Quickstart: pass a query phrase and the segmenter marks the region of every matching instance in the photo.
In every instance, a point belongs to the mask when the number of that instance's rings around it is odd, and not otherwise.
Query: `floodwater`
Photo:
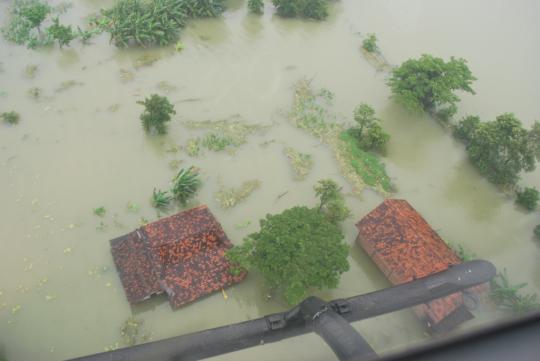
[[[332,5],[332,14],[324,23],[280,19],[272,14],[269,0],[263,17],[247,15],[244,1],[234,0],[220,19],[193,21],[180,36],[186,48],[178,53],[171,47],[154,50],[119,50],[109,45],[106,34],[96,39],[92,45],[49,50],[31,51],[0,41],[0,92],[0,111],[18,110],[23,120],[15,127],[0,126],[0,350],[10,360],[57,360],[98,352],[121,343],[120,326],[131,314],[144,322],[140,330],[155,340],[254,318],[287,308],[279,299],[267,300],[264,285],[254,273],[245,282],[227,290],[228,300],[218,293],[173,312],[164,297],[157,297],[140,307],[129,308],[111,259],[108,240],[137,228],[141,219],[153,220],[159,217],[149,203],[153,187],[166,188],[174,173],[169,162],[181,159],[181,166],[197,165],[202,171],[204,185],[194,203],[208,203],[235,244],[257,228],[257,219],[295,205],[314,205],[313,186],[318,179],[331,177],[343,185],[353,216],[343,224],[350,246],[350,271],[343,275],[338,289],[316,293],[327,299],[350,296],[383,288],[390,285],[355,243],[355,222],[379,204],[383,197],[367,189],[357,196],[339,171],[330,149],[312,137],[292,127],[282,116],[291,105],[293,83],[302,77],[312,78],[314,85],[335,91],[335,112],[348,118],[359,102],[372,104],[392,137],[384,163],[398,190],[394,197],[407,199],[447,241],[463,244],[484,259],[490,260],[517,282],[529,282],[528,291],[540,291],[539,247],[532,237],[533,227],[540,222],[539,213],[525,213],[515,207],[511,199],[484,180],[469,164],[462,146],[433,120],[409,114],[389,99],[384,74],[376,72],[358,50],[364,33],[376,32],[383,54],[393,65],[423,53],[466,58],[478,80],[474,85],[477,95],[463,95],[459,115],[476,114],[488,120],[503,112],[514,112],[527,126],[540,117],[536,100],[540,99],[540,71],[537,65],[540,3],[534,0],[481,0],[473,1],[412,0],[408,1],[342,0]],[[238,116],[251,123],[273,125],[266,133],[251,135],[235,154],[207,152],[196,159],[174,149],[201,132],[185,128],[183,121],[215,120]],[[426,341],[426,335],[410,309],[355,324],[376,350],[381,353]],[[229,360],[327,360],[333,357],[330,349],[313,334],[220,357]],[[164,138],[144,135],[138,118],[142,107],[135,102],[154,92],[167,95],[175,104],[177,112]],[[221,210],[213,196],[220,185],[237,186],[249,179],[260,179],[263,185],[244,202],[229,210]],[[296,181],[282,149],[288,145],[313,156],[315,168],[303,182]],[[60,19],[73,24],[84,24],[85,18],[111,2],[92,0],[77,0]],[[523,185],[540,186],[540,170],[523,176]],[[161,56],[153,65],[135,68],[142,54]],[[496,312],[486,313],[461,329],[500,317]],[[34,79],[25,78],[24,69],[33,64],[40,66]],[[102,205],[108,210],[104,218],[94,216],[92,210]],[[37,101],[26,93],[35,86],[43,90]],[[4,22],[9,1],[1,1],[0,20]],[[122,70],[134,73],[131,80],[120,77]],[[251,221],[247,228],[236,227]]]

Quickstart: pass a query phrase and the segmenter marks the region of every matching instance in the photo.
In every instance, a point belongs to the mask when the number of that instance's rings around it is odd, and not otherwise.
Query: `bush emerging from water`
[[[193,197],[197,192],[201,185],[201,181],[199,177],[198,171],[192,166],[187,169],[181,169],[175,177],[173,178],[171,192],[174,198],[178,201],[183,205],[186,205],[189,199]]]
[[[272,0],[273,5],[276,6],[277,14],[283,17],[299,17],[318,20],[324,20],[328,15],[328,0]]]
[[[392,92],[392,97],[410,109],[416,111],[441,112],[447,120],[452,117],[457,109],[454,104],[460,100],[454,92],[459,90],[474,94],[474,90],[470,87],[475,79],[467,65],[466,60],[453,58],[446,62],[440,58],[424,54],[418,59],[409,59],[393,70],[388,84]]]
[[[148,132],[155,130],[159,134],[165,134],[167,131],[166,123],[171,120],[171,115],[176,114],[173,106],[166,97],[163,97],[153,93],[151,96],[143,101],[139,101],[136,103],[142,105],[146,108],[140,117],[144,129]]]
[[[46,45],[49,41],[39,30],[40,26],[45,20],[52,10],[50,6],[45,2],[38,0],[15,0],[10,13],[9,21],[7,25],[2,31],[6,39],[19,45],[25,45],[30,48],[33,48],[40,45]]]
[[[5,122],[12,125],[17,124],[20,120],[20,114],[14,111],[9,111],[11,112],[5,112],[1,114],[0,115],[0,116],[4,121]]]
[[[66,45],[68,45],[72,40],[76,38],[76,34],[73,30],[71,26],[66,26],[59,23],[58,16],[53,20],[53,24],[47,28],[47,33],[51,40],[56,40],[61,48]]]
[[[538,191],[535,187],[526,187],[525,189],[516,193],[516,203],[529,211],[533,211],[537,206],[538,202],[540,198],[540,195]]]
[[[251,13],[259,15],[263,13],[264,8],[264,4],[263,0],[248,0],[248,8]]]
[[[362,47],[365,50],[370,53],[373,53],[378,52],[377,39],[376,35],[372,33],[368,34],[367,38],[363,40]]]

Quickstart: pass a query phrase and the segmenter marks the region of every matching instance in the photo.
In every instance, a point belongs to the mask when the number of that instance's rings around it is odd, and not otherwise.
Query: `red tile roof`
[[[221,226],[206,206],[200,206],[146,225],[127,235],[111,241],[111,250],[129,303],[137,303],[156,293],[166,292],[172,307],[177,308],[196,299],[242,280],[246,275],[231,276],[230,265],[224,256],[226,250],[233,246]]]
[[[356,225],[359,231],[357,242],[370,256],[381,270],[393,284],[400,284],[438,272],[445,270],[451,265],[462,262],[424,219],[407,201],[403,200],[388,199],[367,215],[360,221]],[[416,314],[425,321],[428,327],[435,329],[445,324],[449,328],[473,317],[464,306],[462,293],[460,292],[428,303],[414,308]]]

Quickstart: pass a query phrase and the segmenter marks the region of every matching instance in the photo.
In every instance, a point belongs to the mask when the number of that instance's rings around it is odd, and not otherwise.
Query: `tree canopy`
[[[538,143],[539,127],[537,122],[530,131],[524,129],[521,122],[513,113],[506,113],[499,116],[493,121],[483,122],[477,117],[468,117],[459,122],[455,128],[455,135],[466,144],[469,156],[473,164],[493,183],[504,186],[513,185],[519,180],[519,175],[521,171],[529,172],[534,170],[537,162],[540,158],[540,147]]]
[[[447,62],[440,58],[424,54],[418,59],[409,59],[393,70],[388,83],[392,91],[392,97],[412,110],[427,111],[439,111],[449,118],[456,110],[455,103],[461,99],[453,92],[459,90],[474,94],[474,90],[470,87],[475,79],[468,67],[466,60],[453,57]]]
[[[389,141],[390,137],[383,129],[380,124],[380,120],[375,115],[375,110],[368,104],[363,103],[355,108],[353,115],[354,119],[358,126],[350,129],[348,131],[353,137],[357,139],[361,148],[366,151],[384,151],[387,142]]]
[[[139,101],[136,103],[142,105],[146,108],[140,117],[144,129],[148,132],[154,129],[160,134],[165,134],[167,131],[166,123],[171,120],[171,115],[176,114],[173,106],[166,97],[163,97],[156,94],[153,94],[143,101]]]
[[[320,200],[318,211],[323,213],[329,221],[336,223],[345,220],[350,214],[350,210],[346,207],[343,195],[341,193],[341,188],[332,180],[326,179],[318,182],[318,183],[314,188],[316,195]]]
[[[264,277],[270,288],[281,290],[288,304],[296,304],[306,297],[310,288],[315,287],[321,289],[325,287],[336,288],[341,274],[350,268],[347,260],[348,246],[343,241],[344,236],[338,225],[328,220],[323,213],[319,212],[316,208],[294,207],[276,215],[268,215],[260,221],[260,231],[248,236],[242,245],[234,247],[226,254],[234,264],[247,269],[256,268]]]
[[[327,8],[328,0],[272,0],[273,5],[276,6],[277,14],[284,17],[300,17],[320,20],[325,19],[328,15],[328,10]]]

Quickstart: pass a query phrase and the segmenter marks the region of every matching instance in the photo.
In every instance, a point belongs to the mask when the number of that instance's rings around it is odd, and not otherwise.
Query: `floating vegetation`
[[[11,112],[5,112],[0,114],[0,116],[3,120],[5,122],[12,125],[17,124],[18,124],[20,120],[20,114],[14,111],[9,111]]]
[[[366,39],[363,40],[362,47],[364,50],[370,53],[378,52],[379,50],[377,43],[377,38],[375,34],[371,33],[369,35],[368,33]]]
[[[448,246],[451,248],[461,261],[465,262],[473,260],[477,258],[477,255],[469,249],[462,245],[457,243],[447,242]]]
[[[93,214],[100,217],[104,217],[106,213],[106,208],[103,206],[101,206],[94,209],[93,210]]]
[[[118,111],[120,107],[120,104],[116,103],[117,104],[113,104],[108,107],[107,110],[113,113],[114,113]]]
[[[186,153],[190,156],[192,157],[196,157],[200,155],[201,150],[200,145],[201,141],[200,138],[195,138],[193,139],[189,139],[186,144],[185,149]]]
[[[133,213],[137,213],[140,209],[140,206],[137,204],[133,202],[128,202],[126,206],[128,211]]]
[[[201,144],[206,148],[210,150],[215,152],[222,151],[229,146],[233,144],[233,139],[225,135],[221,135],[216,133],[210,133],[201,140]]]
[[[84,83],[73,80],[66,80],[68,81],[63,81],[60,85],[55,91],[58,93],[58,92],[62,92],[70,89],[76,86],[80,86],[84,85]]]
[[[162,56],[161,54],[153,53],[147,53],[140,56],[135,59],[134,68],[138,69],[142,67],[147,67],[152,65],[163,57]]]
[[[133,80],[135,76],[135,74],[131,71],[124,69],[120,69],[120,78],[123,82],[127,82]]]
[[[491,280],[491,291],[490,298],[502,309],[509,310],[518,315],[526,313],[536,309],[540,308],[540,304],[535,293],[522,295],[520,294],[520,290],[527,286],[527,283],[512,285],[508,279],[506,269]]]
[[[168,94],[172,92],[177,90],[178,88],[174,85],[166,81],[161,81],[156,85],[157,89],[164,92]]]
[[[241,230],[246,228],[250,226],[253,223],[249,220],[246,221],[241,223],[239,223],[235,225],[235,229]]]
[[[313,161],[311,155],[307,154],[301,153],[293,148],[287,146],[284,150],[285,155],[287,156],[294,171],[296,180],[304,180],[311,170],[313,166]]]
[[[35,100],[37,100],[41,97],[42,93],[42,89],[38,87],[31,87],[27,92],[28,96]]]
[[[11,311],[11,312],[13,315],[17,313],[21,310],[22,306],[21,305],[17,305],[13,307]]]
[[[176,160],[170,160],[168,164],[170,169],[173,170],[177,170],[183,162],[184,161],[180,160],[174,159]]]
[[[199,175],[198,170],[192,166],[187,169],[181,169],[175,177],[174,176],[171,192],[175,199],[179,201],[182,205],[186,205],[187,201],[194,196],[202,184]]]
[[[215,133],[228,138],[233,146],[237,147],[246,143],[248,135],[266,130],[270,127],[268,126],[257,124],[250,124],[237,117],[233,117],[215,121],[210,120],[202,121],[188,121],[184,122],[185,126],[192,129],[207,129],[211,130]]]
[[[8,23],[6,27],[1,30],[6,39],[19,45],[25,45],[29,48],[34,48],[38,46],[50,44],[50,39],[40,31],[40,26],[51,12],[51,8],[45,1],[35,0],[15,0],[11,9]]]
[[[227,209],[236,206],[240,202],[244,200],[254,191],[260,187],[261,183],[259,180],[250,180],[242,183],[241,187],[235,188],[226,188],[222,187],[215,195],[216,199],[222,208]]]
[[[34,79],[39,69],[39,66],[37,65],[32,64],[25,67],[24,73],[27,78],[30,79]]]
[[[173,198],[169,193],[168,191],[156,190],[154,187],[152,198],[152,206],[158,209],[163,209],[168,207],[173,199]]]
[[[387,72],[392,71],[393,67],[386,59],[382,54],[377,44],[377,38],[375,34],[369,33],[362,43],[362,51],[367,61],[378,71],[383,71]]]
[[[289,120],[297,127],[320,139],[331,147],[339,164],[342,174],[352,183],[355,192],[360,192],[366,184],[384,195],[393,191],[390,179],[386,173],[384,165],[375,154],[362,150],[359,145],[357,140],[344,130],[343,126],[335,121],[335,116],[329,112],[328,108],[332,105],[333,94],[324,88],[317,92],[313,90],[310,81],[303,79],[296,83],[292,110],[289,114]]]
[[[126,346],[133,346],[139,343],[147,341],[151,336],[148,334],[142,334],[141,329],[143,325],[143,321],[130,316],[121,326],[120,331],[122,339],[122,343]]]

